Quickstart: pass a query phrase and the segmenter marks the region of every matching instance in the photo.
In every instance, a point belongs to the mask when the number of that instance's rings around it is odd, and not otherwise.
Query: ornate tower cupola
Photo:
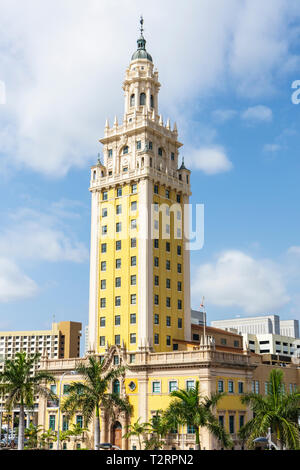
[[[141,18],[140,22],[141,26],[141,35],[139,39],[137,41],[138,48],[136,52],[132,55],[132,61],[139,59],[146,59],[152,62],[153,62],[151,55],[146,51],[146,41],[143,35],[144,30],[143,27],[144,21],[142,17]]]
[[[125,118],[136,117],[134,116],[149,114],[155,118],[158,113],[158,95],[160,87],[160,84],[158,80],[158,72],[154,68],[152,56],[146,51],[146,41],[143,35],[144,31],[143,27],[144,21],[141,17],[141,27],[140,36],[137,42],[137,49],[132,56],[129,67],[126,71],[126,75],[123,87],[125,94]]]

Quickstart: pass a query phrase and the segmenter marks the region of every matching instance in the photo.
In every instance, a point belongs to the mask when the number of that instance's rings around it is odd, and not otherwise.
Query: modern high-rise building
[[[78,322],[66,321],[57,323],[53,323],[51,329],[47,330],[13,331],[4,331],[0,332],[0,372],[3,372],[6,360],[13,360],[17,353],[26,353],[27,356],[32,356],[36,354],[40,354],[40,358],[32,368],[32,374],[36,370],[40,368],[41,361],[47,359],[56,361],[66,359],[74,359],[80,357],[80,341],[82,324]],[[38,419],[39,396],[35,396],[33,408],[29,409],[25,408],[26,427],[28,426],[31,420],[36,423]],[[5,404],[7,396],[6,397],[0,397],[0,413],[7,413]],[[14,416],[20,412],[18,407],[11,410],[12,416],[12,422],[14,422]]]
[[[292,337],[298,339],[299,337],[299,320],[280,320],[280,334],[284,336],[287,336]]]
[[[262,315],[255,317],[239,317],[228,319],[214,321],[210,322],[213,327],[227,330],[235,329],[238,334],[275,334],[280,335],[280,319],[278,315]]]
[[[234,332],[243,336],[244,348],[258,354],[267,354],[292,357],[293,355],[299,356],[300,347],[299,330],[299,320],[280,320],[279,315],[263,315],[258,317],[238,318],[221,320],[211,322],[213,327]]]
[[[151,55],[146,50],[146,42],[142,31],[137,43],[138,47],[127,69],[123,86],[124,94],[124,117],[121,125],[115,117],[112,128],[106,120],[105,137],[99,141],[103,144],[104,159],[91,169],[90,189],[92,197],[90,284],[89,328],[89,350],[102,354],[109,345],[124,345],[130,353],[139,350],[172,351],[175,340],[190,340],[190,273],[189,252],[184,248],[187,237],[188,221],[186,206],[189,202],[190,193],[190,172],[183,164],[179,165],[179,150],[182,145],[179,141],[176,124],[171,128],[170,119],[165,123],[160,115],[158,102],[160,85]]]
[[[80,341],[82,324],[77,322],[65,321],[57,323],[53,323],[51,330],[12,331],[0,331],[0,370],[3,366],[6,359],[13,359],[18,352],[24,352],[28,355],[39,353],[42,356],[46,356],[52,359],[71,358],[75,358],[80,357]]]

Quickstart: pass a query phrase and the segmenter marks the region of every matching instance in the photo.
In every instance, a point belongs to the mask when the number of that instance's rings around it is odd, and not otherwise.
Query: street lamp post
[[[255,441],[252,441],[256,443],[267,444],[270,450],[272,445],[276,450],[279,450],[278,446],[273,442],[272,443],[271,436],[271,428],[268,428],[268,432],[266,437],[259,437],[253,440]]]
[[[73,375],[76,374],[76,371],[72,370],[73,371],[70,371],[63,373],[60,379],[59,392],[58,411],[58,422],[57,441],[57,450],[59,450],[60,438],[60,412],[61,398],[62,386],[62,382],[64,377],[69,374]]]

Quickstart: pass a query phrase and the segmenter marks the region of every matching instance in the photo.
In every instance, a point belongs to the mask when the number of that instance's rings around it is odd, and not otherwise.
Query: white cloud
[[[214,175],[216,174],[230,171],[233,167],[232,163],[227,156],[224,149],[216,146],[208,147],[190,150],[187,153],[186,162],[186,166],[191,169],[203,171],[206,175]]]
[[[267,152],[275,153],[276,152],[280,150],[281,148],[281,146],[277,144],[266,144],[264,147],[264,151]]]
[[[61,220],[55,215],[50,212],[41,212],[27,208],[23,208],[13,214],[11,224],[7,228],[0,230],[0,254],[8,256],[12,259],[19,260],[29,260],[53,262],[61,262],[66,261],[78,263],[85,262],[88,258],[88,251],[84,244],[74,239],[71,234],[65,234],[66,227],[61,227]],[[54,204],[55,211],[59,207]],[[64,218],[66,215],[66,211],[64,211]]]
[[[27,298],[34,296],[38,292],[38,288],[36,283],[22,272],[16,264],[12,261],[6,258],[0,256],[0,302],[8,302],[22,299]]]
[[[287,293],[285,281],[279,265],[268,259],[255,259],[241,251],[233,250],[221,253],[217,258],[215,262],[202,265],[197,269],[192,286],[192,292],[195,297],[200,298],[204,295],[208,303],[218,306],[225,307],[237,307],[243,310],[247,314],[260,314],[275,311],[288,303],[290,299]]]
[[[288,254],[293,254],[300,255],[300,246],[293,246],[288,249]]]
[[[215,120],[222,123],[226,122],[232,119],[237,115],[237,111],[232,109],[218,109],[214,111],[213,111],[212,115]]]
[[[242,113],[242,119],[254,122],[254,121],[263,122],[268,122],[272,121],[273,115],[272,110],[269,108],[265,106],[261,105],[256,105],[258,106],[250,107]]]
[[[66,221],[80,217],[70,209],[76,208],[76,202],[68,201],[60,201],[53,204],[44,212],[27,208],[22,208],[10,215],[6,227],[0,230],[0,302],[7,302],[35,296],[38,292],[38,284],[23,272],[33,265],[39,266],[43,263],[65,262],[82,263],[88,260],[88,250],[83,243],[75,239],[72,233],[72,228],[66,225]],[[6,218],[2,214],[2,219]]]
[[[1,105],[0,137],[0,154],[5,153],[7,162],[19,168],[25,166],[55,178],[65,175],[71,167],[82,167],[97,156],[99,139],[102,135],[106,115],[122,114],[123,105],[122,80],[131,55],[136,47],[138,19],[142,9],[145,19],[147,46],[159,70],[162,87],[160,101],[163,111],[185,124],[196,98],[231,86],[244,96],[264,96],[273,90],[277,74],[297,66],[297,60],[289,49],[294,39],[290,20],[299,17],[300,5],[293,1],[275,0],[268,2],[257,0],[191,0],[187,3],[176,0],[154,1],[121,0],[112,2],[108,0],[83,2],[79,0],[28,0],[24,2],[17,0],[0,0],[0,63],[1,79],[6,85],[6,105]]]

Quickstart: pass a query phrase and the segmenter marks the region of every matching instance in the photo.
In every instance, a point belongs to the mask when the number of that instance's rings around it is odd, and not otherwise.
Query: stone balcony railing
[[[206,367],[208,364],[217,366],[226,365],[236,367],[255,367],[247,353],[238,353],[217,351],[211,346],[207,346],[203,345],[201,349],[197,350],[183,351],[178,351],[155,353],[144,350],[135,353],[135,363],[129,363],[129,353],[121,349],[121,354],[123,357],[123,365],[127,362],[130,369],[135,369],[141,367],[165,367],[169,368],[178,366],[183,367]],[[42,359],[41,364],[41,370],[54,371],[58,374],[70,371],[70,375],[80,363],[87,361],[87,358],[78,358],[76,359]],[[72,377],[76,380],[76,374]]]
[[[150,167],[146,167],[142,168],[138,168],[130,170],[124,173],[120,173],[116,175],[110,176],[99,176],[95,179],[92,178],[90,184],[90,191],[100,188],[108,187],[111,185],[115,186],[117,184],[122,185],[120,184],[125,183],[131,180],[146,177],[150,177],[159,179],[159,180],[163,179],[165,184],[168,185],[177,187],[179,190],[186,194],[190,194],[190,188],[188,184],[179,179],[176,171],[173,171],[173,176],[170,172],[162,171],[158,169]]]
[[[199,363],[213,363],[237,365],[250,365],[249,356],[245,354],[241,354],[222,352],[211,349],[202,350],[184,351],[180,351],[164,353],[155,353],[147,354],[146,356],[137,354],[135,365],[141,365],[145,362],[150,366],[183,364],[185,365]]]

